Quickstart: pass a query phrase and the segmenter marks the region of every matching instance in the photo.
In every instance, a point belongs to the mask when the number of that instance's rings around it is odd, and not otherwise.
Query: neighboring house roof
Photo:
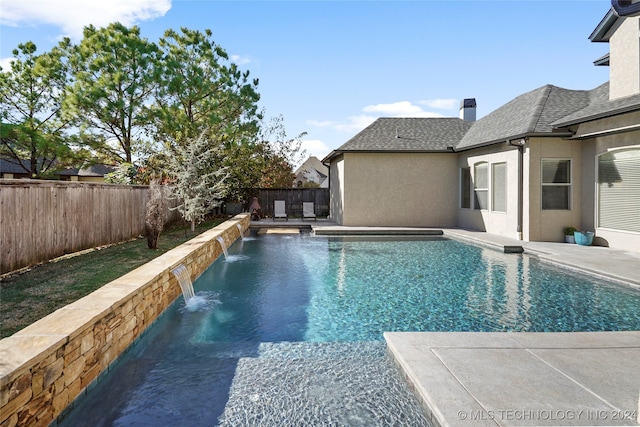
[[[315,173],[320,179],[326,179],[327,177],[327,175],[321,172],[314,168],[312,168],[310,169],[302,172],[302,175],[309,176],[307,175]]]
[[[313,169],[326,176],[328,169],[318,158],[314,156],[310,156],[295,172],[295,176],[305,171]]]
[[[456,150],[462,150],[532,135],[547,135],[555,132],[552,123],[572,112],[587,106],[595,95],[605,91],[608,93],[608,83],[591,91],[563,89],[549,84],[519,96],[476,122],[456,146]]]
[[[115,167],[102,164],[94,164],[96,165],[91,165],[80,168],[70,168],[59,172],[58,175],[70,176],[93,177],[101,177],[116,170]]]
[[[400,152],[450,151],[452,147],[456,145],[471,126],[473,122],[468,122],[458,118],[379,118],[336,150],[338,152],[350,151],[373,152]]]
[[[640,94],[635,94],[630,96],[610,100],[606,97],[594,97],[589,105],[566,116],[559,119],[551,124],[556,128],[562,128],[589,121],[608,117],[616,115],[640,110]]]
[[[12,161],[4,159],[0,159],[0,173],[23,174],[29,174],[30,168],[30,162],[27,160],[20,160],[22,166],[18,165],[12,159]]]

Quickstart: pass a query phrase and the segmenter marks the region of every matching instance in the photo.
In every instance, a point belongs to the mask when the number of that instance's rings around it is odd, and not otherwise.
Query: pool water
[[[236,242],[229,250],[229,259],[220,258],[195,282],[196,303],[186,307],[180,297],[104,379],[66,415],[59,425],[123,426],[134,425],[234,426],[339,425],[351,426],[428,425],[418,403],[385,353],[383,331],[589,331],[640,330],[640,291],[549,267],[526,255],[505,254],[443,238],[368,238],[265,235]]]

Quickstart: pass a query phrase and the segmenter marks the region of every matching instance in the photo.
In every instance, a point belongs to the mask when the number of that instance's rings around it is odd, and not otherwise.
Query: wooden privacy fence
[[[314,206],[315,212],[318,218],[324,218],[329,216],[329,189],[325,188],[286,188],[282,189],[252,189],[247,192],[249,196],[244,210],[247,212],[253,197],[257,197],[262,209],[263,214],[269,217],[273,217],[275,200],[285,200],[287,213],[289,218],[302,218],[303,209],[302,202],[314,202]]]
[[[115,185],[98,183],[0,179],[0,274],[12,271],[66,254],[98,246],[124,241],[143,234],[146,205],[148,198],[148,186]],[[167,207],[166,218],[167,224],[181,217],[176,210],[170,211]],[[176,201],[168,200],[169,204],[175,205]]]

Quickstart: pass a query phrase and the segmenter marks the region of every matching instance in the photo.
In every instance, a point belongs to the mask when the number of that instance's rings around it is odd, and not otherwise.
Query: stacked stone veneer
[[[222,236],[228,247],[241,235],[236,224],[241,223],[243,231],[249,227],[249,214],[240,214],[127,274],[109,283],[87,296],[51,314],[7,338],[0,340],[0,426],[46,426],[53,422],[72,402],[134,342],[181,293],[180,285],[170,270],[180,264],[185,264],[194,281],[223,252],[217,237]]]

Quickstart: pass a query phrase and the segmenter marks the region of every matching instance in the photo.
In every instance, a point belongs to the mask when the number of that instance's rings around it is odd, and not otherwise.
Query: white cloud
[[[333,126],[337,130],[349,133],[358,132],[367,127],[377,119],[377,116],[365,115],[349,116],[346,122],[339,123]]]
[[[104,27],[113,22],[119,22],[126,26],[131,26],[140,21],[151,20],[164,15],[171,7],[171,0],[119,0],[99,1],[77,0],[2,0],[2,14],[0,18],[0,24],[11,26],[35,26],[39,24],[46,24],[60,27],[64,36],[68,36],[76,41],[81,39],[84,27],[91,24],[97,27]]]
[[[235,55],[231,55],[230,58],[232,62],[238,65],[243,65],[251,63],[251,58],[247,56]]]
[[[442,117],[441,114],[423,110],[420,106],[416,105],[409,101],[400,101],[395,103],[371,105],[364,107],[363,111],[367,113],[376,113],[381,116],[392,117]]]
[[[443,110],[456,110],[459,106],[459,100],[453,99],[435,99],[433,100],[427,100],[419,101],[418,103],[427,107],[432,108]]]
[[[400,116],[404,116],[416,114],[420,114],[423,110],[418,106],[414,105],[408,101],[400,101],[394,103],[370,105],[363,108],[363,111],[369,113],[378,113],[382,115]]]
[[[301,148],[307,151],[307,157],[314,156],[321,160],[332,151],[323,141],[319,140],[306,140],[302,139],[301,142]]]
[[[6,72],[7,71],[11,70],[11,61],[14,60],[14,57],[8,57],[6,58],[0,58],[0,67],[2,67],[2,70]]]
[[[356,133],[364,129],[380,117],[421,117],[425,118],[440,117],[444,116],[439,113],[425,110],[421,107],[410,101],[399,101],[392,103],[384,103],[365,106],[362,110],[363,114],[348,117],[342,121],[331,121],[307,120],[306,123],[312,126],[324,128],[328,128],[347,133]],[[421,101],[418,103],[432,107],[430,108],[447,109],[455,108],[458,101],[454,100],[439,100]]]

